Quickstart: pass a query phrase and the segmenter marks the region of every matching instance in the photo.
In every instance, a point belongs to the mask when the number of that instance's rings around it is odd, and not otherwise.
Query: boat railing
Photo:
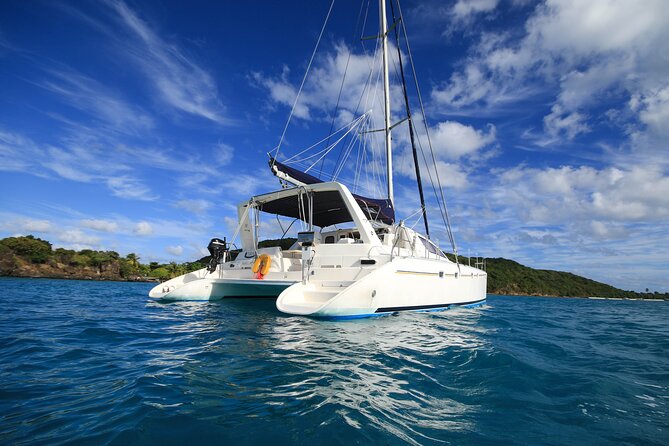
[[[486,259],[483,257],[475,257],[474,260],[474,267],[483,271],[486,271]]]
[[[409,253],[408,257],[431,259],[443,259],[445,256],[431,250],[428,246],[431,242],[414,232],[412,237],[406,227],[402,225],[397,228],[391,249],[390,256],[392,261],[394,257],[400,257],[402,253],[401,249],[407,249]],[[424,249],[416,249],[421,246]],[[407,245],[402,247],[401,244]],[[438,249],[435,245],[434,249]]]

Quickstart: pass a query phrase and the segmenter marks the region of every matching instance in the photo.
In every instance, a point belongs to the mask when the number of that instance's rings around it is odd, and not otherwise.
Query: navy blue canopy
[[[314,224],[321,227],[344,222],[352,220],[346,210],[343,201],[332,196],[322,202],[323,206],[319,205],[318,200],[314,200]],[[389,199],[375,199],[353,194],[355,199],[368,219],[389,224],[394,223],[395,215],[392,203]],[[299,182],[306,184],[313,184],[325,182],[323,180],[283,164],[270,158],[270,168],[275,167],[278,171]],[[263,205],[263,211],[291,217],[299,217],[292,208],[296,206],[293,200],[286,200],[285,206],[281,206],[280,200]],[[333,201],[340,201],[337,206]]]

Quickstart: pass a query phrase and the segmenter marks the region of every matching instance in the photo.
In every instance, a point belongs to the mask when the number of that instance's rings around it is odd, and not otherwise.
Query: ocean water
[[[575,445],[669,445],[669,302],[620,301],[496,296],[491,294],[483,307],[345,321],[326,321],[281,315],[270,300],[231,300],[213,303],[157,303],[145,297],[152,284],[0,278],[0,444],[278,444]]]

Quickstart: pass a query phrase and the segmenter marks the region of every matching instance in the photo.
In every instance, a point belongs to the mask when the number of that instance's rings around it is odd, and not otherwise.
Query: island
[[[42,278],[124,281],[163,281],[205,267],[209,260],[208,256],[192,262],[179,263],[173,262],[162,264],[157,262],[141,263],[139,255],[132,253],[122,256],[114,251],[102,251],[87,249],[77,251],[61,248],[53,249],[51,242],[29,235],[0,239],[0,276]],[[470,259],[459,255],[458,261],[463,264],[481,264],[488,273],[488,293],[510,295],[640,299],[669,299],[669,293],[627,291],[567,272],[531,268],[509,259],[497,258]],[[264,240],[259,243],[260,247],[279,246],[286,250],[296,241],[292,237],[278,240]],[[450,260],[455,260],[454,256],[449,254]],[[233,257],[238,252],[232,251]]]

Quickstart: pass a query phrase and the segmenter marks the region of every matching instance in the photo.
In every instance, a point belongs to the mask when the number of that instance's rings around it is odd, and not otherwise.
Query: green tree
[[[59,262],[65,264],[70,264],[73,258],[76,253],[74,250],[70,250],[62,248],[57,248],[54,252],[54,256],[57,262]]]
[[[69,263],[70,265],[74,266],[83,267],[90,266],[91,264],[91,258],[87,256],[80,253],[75,253],[72,257]]]
[[[0,241],[5,246],[12,250],[14,254],[27,260],[33,263],[45,263],[52,257],[52,245],[47,241],[28,235],[29,236],[12,237],[6,238]]]
[[[163,267],[158,267],[160,268],[153,269],[150,273],[151,277],[153,277],[157,278],[161,280],[165,280],[170,278],[170,273],[167,268]]]
[[[138,255],[134,253],[129,253],[125,258],[125,263],[129,264],[129,269],[128,273],[135,276],[144,274],[141,272],[142,266],[139,261],[140,259]]]
[[[126,259],[120,259],[119,262],[119,273],[122,278],[129,278],[134,274],[132,273],[133,267],[131,263],[131,262]]]
[[[169,272],[171,277],[175,277],[179,275],[180,269],[180,265],[173,261],[167,265],[167,269]]]
[[[128,260],[133,268],[138,268],[140,264],[139,262],[140,258],[134,253],[130,253],[126,255],[126,260]]]

